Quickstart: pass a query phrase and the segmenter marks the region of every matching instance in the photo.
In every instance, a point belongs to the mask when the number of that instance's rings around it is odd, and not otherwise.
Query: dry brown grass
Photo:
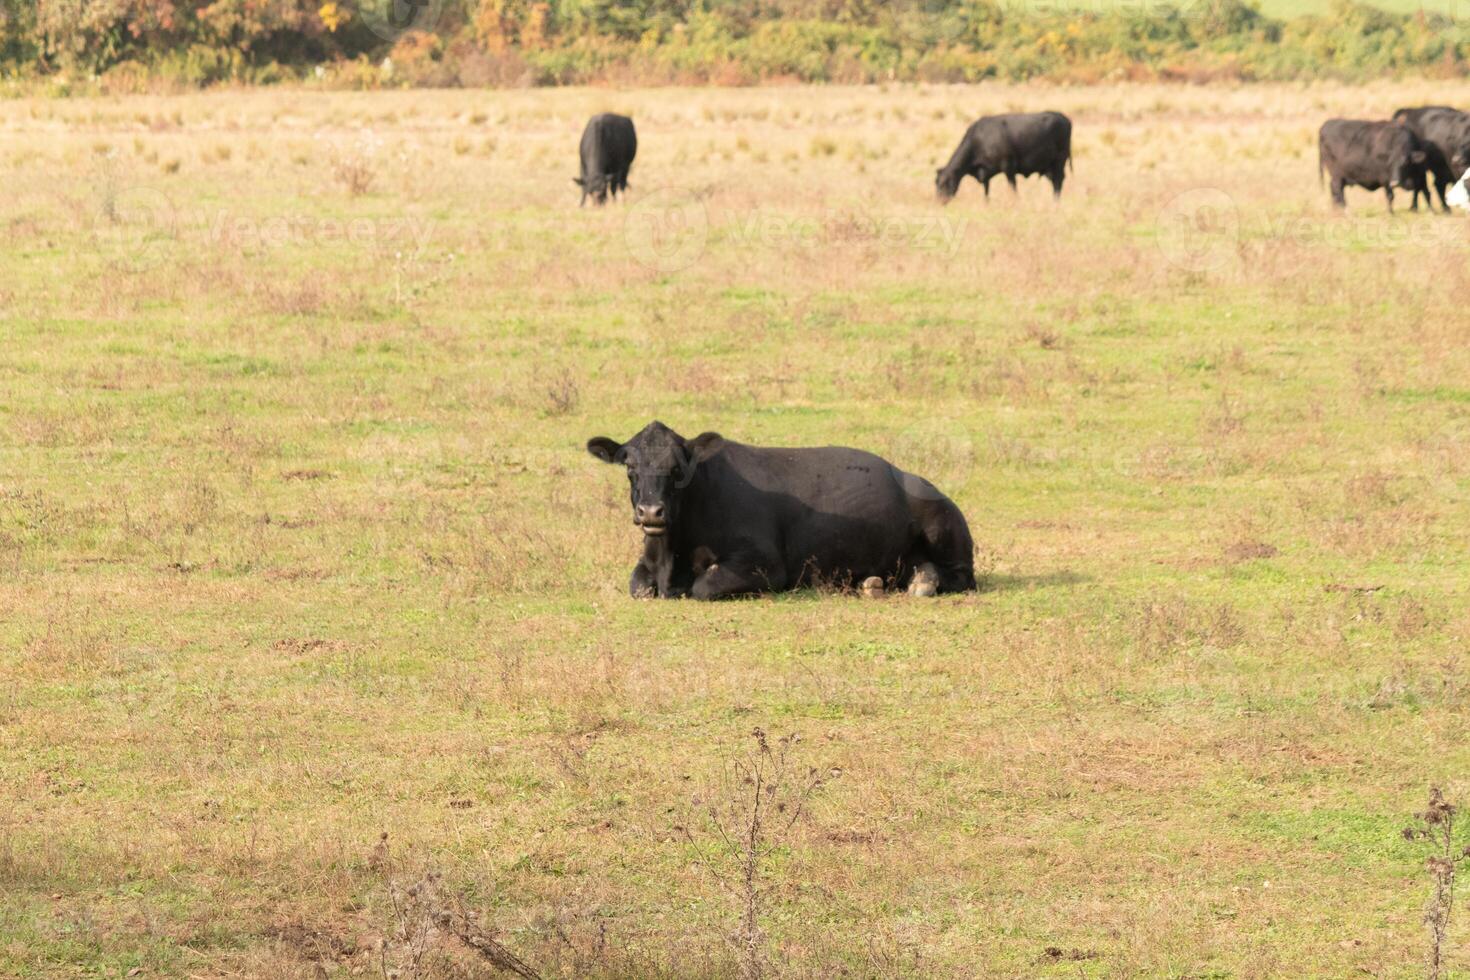
[[[0,784],[0,973],[303,977],[377,972],[397,926],[389,886],[432,872],[483,928],[546,976],[735,976],[731,907],[675,825],[756,728],[799,732],[825,783],[805,827],[767,862],[763,968],[781,976],[1404,975],[1421,961],[1418,857],[1396,834],[1431,782],[1464,799],[1470,338],[1465,219],[1385,215],[1364,193],[1336,217],[1314,175],[1314,129],[1325,115],[1385,115],[1402,103],[1470,101],[1464,82],[1333,87],[1034,87],[377,93],[227,92],[167,98],[0,102],[0,167],[12,191],[0,231],[8,271],[0,291]],[[633,603],[623,594],[634,549],[622,480],[579,450],[591,434],[627,435],[650,418],[764,444],[862,444],[937,480],[971,515],[987,590],[929,604],[816,593],[720,606]],[[1048,106],[1076,119],[1076,172],[1058,206],[1035,181],[984,204],[973,184],[946,210],[932,203],[932,173],[976,114]],[[572,177],[581,122],[600,108],[632,112],[643,142],[627,205],[579,212]],[[355,147],[366,127],[380,143],[361,194],[335,175],[328,147]],[[1236,222],[1174,203],[1200,189],[1224,195]],[[449,977],[485,967],[460,949],[424,967]],[[1450,927],[1447,963],[1465,969],[1465,938]]]

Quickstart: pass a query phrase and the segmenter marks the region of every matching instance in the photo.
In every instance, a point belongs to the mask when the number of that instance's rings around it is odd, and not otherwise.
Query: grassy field
[[[214,94],[162,99],[0,103],[0,169],[6,177],[0,339],[0,976],[473,976],[489,967],[434,920],[423,876],[546,977],[729,976],[756,954],[768,976],[1422,976],[1425,851],[1399,835],[1435,785],[1470,803],[1470,317],[1470,220],[1384,212],[1382,196],[1352,191],[1340,217],[1316,180],[1315,128],[1327,115],[1384,116],[1403,103],[1470,103],[1470,83],[1398,83],[1358,88],[953,88]],[[811,593],[716,605],[630,601],[624,587],[638,548],[622,476],[581,449],[593,434],[626,438],[651,419],[765,445],[861,445],[934,479],[969,515],[985,591],[927,601]],[[977,114],[1046,106],[1074,116],[1076,171],[1058,206],[1038,180],[934,204],[933,173]],[[767,825],[754,865],[759,935],[740,925],[750,902],[723,836],[749,801],[753,731],[798,736],[778,798],[805,810]],[[572,177],[581,122],[600,108],[634,113],[642,141],[628,204],[579,211]],[[1470,926],[1457,919],[1446,952],[1455,975],[1470,975]]]

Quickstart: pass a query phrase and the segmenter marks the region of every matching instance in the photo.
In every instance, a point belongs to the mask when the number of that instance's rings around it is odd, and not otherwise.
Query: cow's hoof
[[[657,593],[655,587],[651,586],[646,586],[630,590],[631,597],[635,599],[649,599],[656,598]]]
[[[937,570],[933,564],[926,562],[915,569],[908,588],[908,594],[917,597],[932,597],[938,594],[939,576]]]
[[[885,587],[883,579],[878,576],[870,576],[862,582],[861,589],[862,594],[868,598],[877,598],[882,597],[885,593]]]

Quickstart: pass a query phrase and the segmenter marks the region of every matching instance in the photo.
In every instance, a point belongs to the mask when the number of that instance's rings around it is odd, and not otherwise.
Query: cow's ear
[[[707,460],[720,452],[724,447],[724,440],[722,436],[713,432],[706,432],[688,441],[686,447],[691,462],[698,464]]]
[[[573,183],[579,186],[585,186],[585,182],[583,178],[579,177],[572,178]]]
[[[612,439],[599,436],[588,440],[586,447],[589,453],[607,463],[618,463],[623,461],[622,455],[623,445]]]

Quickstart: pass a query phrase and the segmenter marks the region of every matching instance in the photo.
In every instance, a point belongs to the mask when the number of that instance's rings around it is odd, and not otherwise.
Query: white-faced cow
[[[983,116],[970,126],[946,165],[936,171],[936,193],[944,204],[954,197],[963,178],[970,175],[981,183],[988,200],[990,179],[1003,174],[1014,192],[1017,188],[1016,177],[1039,174],[1051,179],[1055,197],[1059,197],[1071,159],[1070,147],[1072,122],[1060,112],[1049,112]]]
[[[572,180],[582,188],[581,207],[590,194],[596,206],[604,204],[610,193],[615,199],[619,192],[626,190],[628,173],[636,155],[637,139],[632,119],[621,115],[604,113],[593,116],[588,122],[580,141],[580,175]]]
[[[1448,213],[1450,208],[1446,198],[1447,190],[1459,180],[1470,167],[1470,115],[1447,106],[1427,106],[1398,109],[1392,118],[1407,128],[1416,136],[1426,156],[1426,171],[1435,177],[1435,185],[1443,210]],[[1427,204],[1432,210],[1432,201],[1427,187],[1414,189],[1411,210],[1416,210],[1420,192],[1424,195]]]
[[[873,454],[850,448],[757,448],[707,433],[688,440],[656,420],[624,444],[604,436],[590,439],[586,449],[599,460],[626,466],[634,522],[643,533],[643,553],[632,573],[629,590],[634,597],[714,599],[791,589],[820,582],[850,588],[876,577],[918,595],[974,590],[973,544],[966,520],[954,503],[926,480],[905,472]]]
[[[1331,119],[1324,123],[1319,133],[1319,180],[1324,169],[1331,180],[1331,194],[1334,205],[1339,208],[1345,207],[1344,188],[1352,184],[1373,191],[1382,188],[1386,194],[1389,213],[1393,212],[1394,187],[1412,191],[1425,189],[1426,156],[1417,139],[1409,129],[1395,122]]]

